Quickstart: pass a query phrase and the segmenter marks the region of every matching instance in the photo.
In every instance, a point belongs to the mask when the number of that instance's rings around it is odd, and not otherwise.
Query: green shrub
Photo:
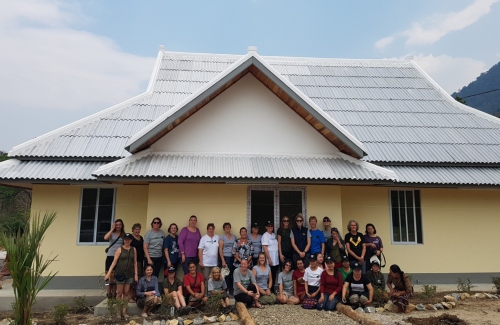
[[[500,294],[500,277],[492,277],[492,283],[495,285],[492,287],[498,291],[496,292]]]
[[[376,288],[378,289],[374,289],[373,300],[374,305],[377,307],[383,306],[387,303],[388,299],[388,294],[383,290]]]
[[[427,303],[432,303],[432,299],[437,295],[437,287],[438,286],[425,284],[426,285],[422,285],[421,291],[419,294],[420,297]]]
[[[466,278],[465,280],[462,280],[461,277],[458,277],[457,282],[457,290],[460,292],[465,292],[470,293],[472,288],[473,288],[478,286],[472,284],[470,278]]]
[[[107,302],[107,308],[110,313],[110,318],[111,316],[112,323],[116,323],[121,316],[121,312],[123,308],[125,308],[128,304],[128,300],[114,299],[108,299]]]
[[[64,304],[62,304],[54,306],[54,309],[52,313],[52,316],[56,325],[61,325],[65,324],[65,316],[68,315],[69,311],[69,309],[68,305]]]
[[[71,310],[73,313],[78,314],[86,313],[90,311],[89,306],[86,300],[86,296],[84,294],[83,296],[79,296],[74,298],[73,304]]]
[[[162,302],[160,307],[158,311],[159,315],[163,318],[170,318],[171,316],[170,312],[172,307],[174,307],[175,310],[174,302],[174,298],[170,295],[162,295]]]
[[[215,315],[219,313],[222,307],[221,306],[221,300],[223,299],[223,295],[221,294],[216,294],[208,297],[208,299],[206,303],[205,311],[209,314]]]

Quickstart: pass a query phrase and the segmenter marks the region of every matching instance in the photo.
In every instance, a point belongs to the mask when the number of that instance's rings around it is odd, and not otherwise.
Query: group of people
[[[161,303],[162,294],[172,296],[179,314],[189,312],[190,308],[203,305],[211,295],[220,295],[222,308],[230,309],[229,298],[234,296],[235,300],[261,309],[266,304],[280,303],[285,304],[301,304],[306,308],[334,310],[339,301],[356,305],[372,304],[374,287],[384,290],[386,281],[380,271],[380,257],[383,251],[383,244],[373,224],[366,224],[366,234],[359,233],[359,224],[354,220],[349,221],[344,239],[337,228],[331,226],[331,221],[327,216],[323,220],[323,230],[317,228],[317,217],[309,217],[309,229],[304,226],[304,217],[299,213],[293,220],[287,216],[282,217],[279,229],[275,233],[273,221],[265,223],[265,232],[260,236],[258,223],[252,224],[250,234],[245,227],[240,228],[238,239],[231,231],[231,225],[228,221],[222,225],[224,233],[220,236],[215,233],[215,226],[212,222],[207,225],[206,234],[202,236],[197,226],[197,216],[190,216],[188,225],[179,232],[176,223],[169,224],[167,235],[162,229],[161,218],[153,218],[150,228],[142,238],[140,224],[133,224],[131,233],[125,233],[123,221],[118,218],[104,238],[110,242],[107,250],[105,281],[110,280],[107,293],[109,297],[137,302],[143,309],[142,316],[147,317],[155,306]],[[390,296],[404,311],[412,292],[411,283],[397,265],[393,265],[387,281]],[[181,281],[175,275],[180,265],[185,273]],[[163,267],[165,280],[160,284],[158,278]],[[128,315],[125,308],[120,312],[125,319]],[[366,265],[370,265],[370,270],[366,273]]]

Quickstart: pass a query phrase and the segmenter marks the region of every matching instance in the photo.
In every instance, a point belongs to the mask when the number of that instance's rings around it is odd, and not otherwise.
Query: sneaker
[[[148,312],[147,315],[149,316],[151,316],[156,315],[152,312]]]
[[[144,318],[147,318],[148,316],[148,314],[147,313],[143,313],[140,315]]]

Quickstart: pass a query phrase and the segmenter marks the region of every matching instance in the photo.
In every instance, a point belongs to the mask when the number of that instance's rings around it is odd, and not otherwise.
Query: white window
[[[420,194],[420,190],[390,190],[391,218],[392,239],[393,243],[400,244],[422,244],[423,242],[421,205]]]
[[[82,188],[79,221],[79,229],[78,244],[85,244],[108,243],[104,240],[104,236],[111,228],[111,224],[114,217],[115,195],[115,188]]]
[[[249,230],[252,223],[258,223],[260,227],[260,233],[265,232],[265,225],[267,221],[273,221],[276,232],[280,224],[281,219],[286,216],[293,220],[298,213],[302,213],[306,217],[306,188],[301,186],[297,187],[293,186],[275,186],[269,187],[263,186],[261,187],[253,186],[248,188],[247,215],[247,226]]]

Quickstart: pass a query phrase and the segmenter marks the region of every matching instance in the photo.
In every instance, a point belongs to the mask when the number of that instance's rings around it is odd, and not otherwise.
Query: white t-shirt
[[[307,285],[319,287],[320,283],[320,280],[323,269],[319,268],[319,267],[314,271],[309,267],[307,267],[305,271],[303,279],[307,282]]]
[[[262,246],[268,246],[268,249],[269,253],[272,263],[273,266],[279,265],[279,249],[278,245],[277,236],[273,233],[270,234],[267,232],[262,235],[261,243],[262,241]]]
[[[220,240],[218,235],[214,234],[212,238],[205,234],[200,240],[198,248],[203,250],[202,263],[203,261],[204,266],[211,267],[217,266],[218,262],[219,244],[219,240]]]

